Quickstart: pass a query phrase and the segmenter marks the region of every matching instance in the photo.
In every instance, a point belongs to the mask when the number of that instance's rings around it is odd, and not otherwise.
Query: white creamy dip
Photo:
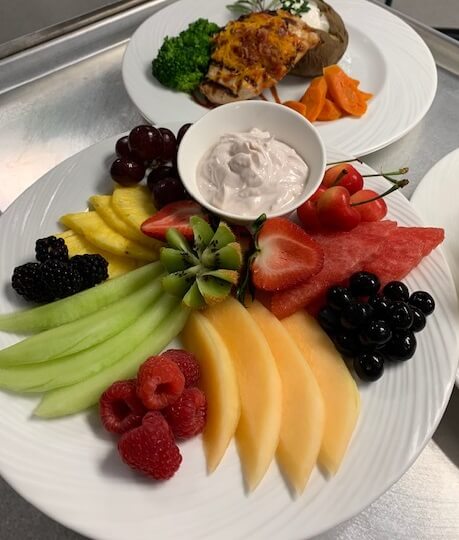
[[[320,10],[316,2],[309,0],[308,3],[309,8],[310,8],[308,12],[301,14],[301,19],[313,29],[321,30],[329,33],[330,26],[327,18]]]
[[[229,133],[222,136],[217,143],[206,152],[198,165],[196,178],[199,191],[208,202],[216,207],[243,217],[256,216],[264,212],[271,212],[281,210],[295,200],[303,191],[308,174],[308,167],[296,151],[289,146],[275,139],[270,133],[254,128],[250,132],[240,133]]]

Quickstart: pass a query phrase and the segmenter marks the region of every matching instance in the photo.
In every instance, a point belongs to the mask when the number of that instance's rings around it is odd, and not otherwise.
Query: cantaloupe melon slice
[[[68,248],[69,257],[73,257],[74,255],[95,254],[100,254],[108,261],[108,271],[110,279],[128,272],[146,263],[140,262],[133,258],[118,256],[101,249],[93,245],[81,235],[77,234],[70,229],[54,236],[63,238]]]
[[[317,380],[324,400],[325,410],[325,423],[322,443],[318,459],[321,466],[332,475],[336,473],[343,459],[357,421],[360,408],[360,396],[355,382],[344,362],[331,341],[314,318],[303,311],[299,311],[289,317],[282,319],[282,323],[299,348]]]
[[[158,251],[154,250],[150,250],[143,246],[126,238],[110,227],[106,223],[95,210],[86,212],[67,214],[60,218],[60,222],[77,233],[82,235],[93,244],[99,248],[120,256],[127,256],[146,261],[153,261],[158,259]]]
[[[255,489],[265,474],[275,455],[279,440],[282,411],[282,389],[281,382],[274,358],[267,342],[259,328],[246,309],[234,297],[228,299],[207,309],[203,312],[222,338],[229,351],[236,371],[241,402],[241,414],[236,433],[236,439],[242,463],[246,484],[249,491]]]
[[[267,340],[277,364],[282,383],[282,419],[277,457],[280,467],[297,493],[302,493],[313,469],[315,467],[322,442],[325,418],[323,398],[315,377],[289,333],[277,318],[259,302],[255,302],[249,306],[248,310]]]
[[[157,250],[162,244],[156,240],[146,236],[141,232],[140,228],[135,228],[129,225],[122,219],[118,215],[114,210],[112,204],[112,195],[92,195],[89,200],[94,209],[109,226],[118,232],[123,236],[129,239],[139,243],[150,249]]]
[[[240,401],[236,373],[230,354],[224,342],[212,325],[201,313],[195,311],[191,315],[181,335],[183,343],[186,349],[194,354],[201,368],[201,378],[200,385],[207,398],[207,418],[203,436],[208,472],[213,472],[221,461],[230,442],[234,436],[240,417]]]

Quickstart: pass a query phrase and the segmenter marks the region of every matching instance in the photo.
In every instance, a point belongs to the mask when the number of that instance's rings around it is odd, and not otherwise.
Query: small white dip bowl
[[[302,204],[317,190],[324,174],[326,162],[326,151],[322,140],[316,128],[300,114],[285,106],[259,100],[261,101],[242,101],[220,106],[208,112],[188,129],[179,146],[177,161],[178,171],[188,193],[199,203],[210,211],[228,220],[240,223],[250,223],[259,216],[242,216],[214,206],[208,202],[198,188],[196,175],[199,163],[208,149],[217,143],[222,135],[233,132],[249,132],[253,127],[268,132],[276,139],[292,147],[309,167],[308,175],[302,192],[291,204],[277,211],[265,212],[268,218],[289,214]]]

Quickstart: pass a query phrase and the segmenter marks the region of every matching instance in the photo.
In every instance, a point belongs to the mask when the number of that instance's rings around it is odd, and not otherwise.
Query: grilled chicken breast
[[[306,53],[310,49],[319,43],[319,36],[302,19],[282,10],[252,13],[241,17],[236,21],[232,21],[214,37],[214,47],[207,76],[200,86],[200,90],[212,103],[219,104],[248,99],[260,95],[263,90],[271,87],[281,80]]]

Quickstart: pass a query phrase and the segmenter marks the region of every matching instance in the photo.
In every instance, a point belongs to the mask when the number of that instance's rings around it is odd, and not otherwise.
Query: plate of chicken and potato
[[[129,95],[142,114],[152,123],[184,120],[194,122],[209,110],[203,103],[214,106],[233,101],[249,99],[273,99],[272,90],[279,95],[281,101],[299,100],[312,80],[326,65],[337,63],[350,78],[360,81],[361,88],[373,95],[365,115],[359,118],[347,115],[331,122],[315,122],[326,146],[339,148],[349,155],[361,156],[382,148],[395,141],[411,130],[428,111],[436,92],[437,78],[435,63],[427,46],[414,30],[390,12],[365,0],[349,0],[311,1],[312,8],[320,8],[320,17],[306,19],[303,14],[290,13],[281,8],[289,2],[249,1],[254,10],[241,15],[228,8],[228,0],[178,0],[147,19],[136,31],[129,42],[123,61],[123,80]],[[177,36],[198,19],[206,19],[221,28],[213,37],[211,58],[197,90],[206,99],[202,102],[191,93],[179,92],[161,84],[152,73],[152,64],[167,37]],[[305,2],[290,2],[295,6]]]

